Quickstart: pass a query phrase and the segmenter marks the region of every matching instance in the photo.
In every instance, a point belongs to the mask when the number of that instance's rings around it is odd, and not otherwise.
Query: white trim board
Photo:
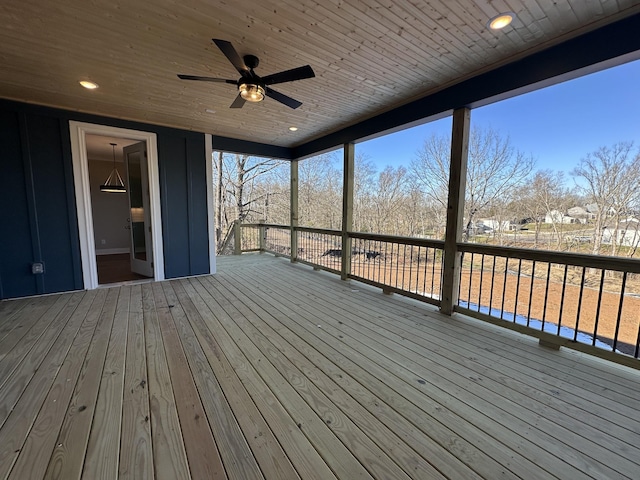
[[[212,134],[205,134],[205,148],[206,166],[207,188],[207,197],[208,211],[207,215],[208,221],[209,247],[210,270],[210,274],[216,273],[216,251],[217,239],[215,236],[215,204],[213,179]]]
[[[83,279],[85,289],[94,289],[98,287],[98,282],[91,201],[86,140],[86,135],[97,135],[145,141],[147,146],[149,184],[151,203],[152,243],[154,263],[154,281],[165,280],[159,177],[157,142],[156,133],[133,130],[74,121],[69,121],[73,167],[75,195],[76,199]]]

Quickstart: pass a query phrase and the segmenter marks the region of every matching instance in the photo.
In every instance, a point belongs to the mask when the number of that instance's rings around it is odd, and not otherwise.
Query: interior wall
[[[158,141],[158,155],[162,212],[165,276],[169,278],[210,273],[209,252],[206,161],[204,134],[62,110],[0,99],[0,226],[0,299],[83,289],[82,267],[74,187],[69,120],[156,133]],[[33,273],[33,263],[44,263],[44,273]]]
[[[130,249],[130,230],[125,227],[131,226],[128,220],[128,202],[126,193],[106,193],[101,191],[100,187],[113,170],[113,162],[94,160],[89,158],[89,174],[91,193],[92,211],[96,254],[128,253]],[[126,185],[126,179],[124,163],[117,162],[117,168]]]

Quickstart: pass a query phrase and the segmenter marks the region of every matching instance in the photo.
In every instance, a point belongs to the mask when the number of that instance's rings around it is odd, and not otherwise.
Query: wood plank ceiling
[[[264,0],[257,2],[198,0],[148,0],[140,3],[117,0],[4,0],[0,5],[0,98],[10,99],[215,134],[240,139],[292,147],[353,124],[509,61],[640,11],[638,0],[583,0],[579,1],[509,0]],[[315,70],[316,78],[276,86],[278,91],[304,102],[296,111],[269,99],[237,109],[228,108],[237,93],[233,85],[178,80],[176,73],[232,78],[239,76],[211,41],[212,37],[230,40],[241,55],[254,53],[261,61],[257,71],[261,76],[308,64]],[[515,12],[516,18],[512,25],[498,32],[487,29],[488,19],[503,11]],[[91,92],[77,85],[84,78],[100,84],[100,88]],[[300,129],[294,133],[287,129],[293,124]]]

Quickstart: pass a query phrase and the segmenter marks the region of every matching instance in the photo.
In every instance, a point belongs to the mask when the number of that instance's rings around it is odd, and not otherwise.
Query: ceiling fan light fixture
[[[247,101],[256,103],[262,101],[265,96],[265,92],[264,88],[260,85],[256,84],[242,83],[239,87],[240,94],[243,99]]]
[[[488,23],[489,28],[493,30],[498,30],[502,29],[511,24],[515,17],[515,14],[511,12],[505,12],[497,15],[490,19]]]

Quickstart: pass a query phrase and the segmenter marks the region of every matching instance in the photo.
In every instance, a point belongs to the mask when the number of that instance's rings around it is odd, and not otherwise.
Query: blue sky
[[[524,153],[532,155],[536,161],[536,169],[549,169],[569,173],[582,157],[602,146],[609,146],[621,141],[633,141],[636,148],[640,147],[640,60],[576,79],[473,110],[471,116],[472,125],[492,128],[510,137],[513,146]],[[424,139],[433,133],[441,134],[450,132],[451,120],[447,118],[365,142],[356,145],[356,152],[365,154],[381,170],[387,165],[408,165],[419,149]]]

